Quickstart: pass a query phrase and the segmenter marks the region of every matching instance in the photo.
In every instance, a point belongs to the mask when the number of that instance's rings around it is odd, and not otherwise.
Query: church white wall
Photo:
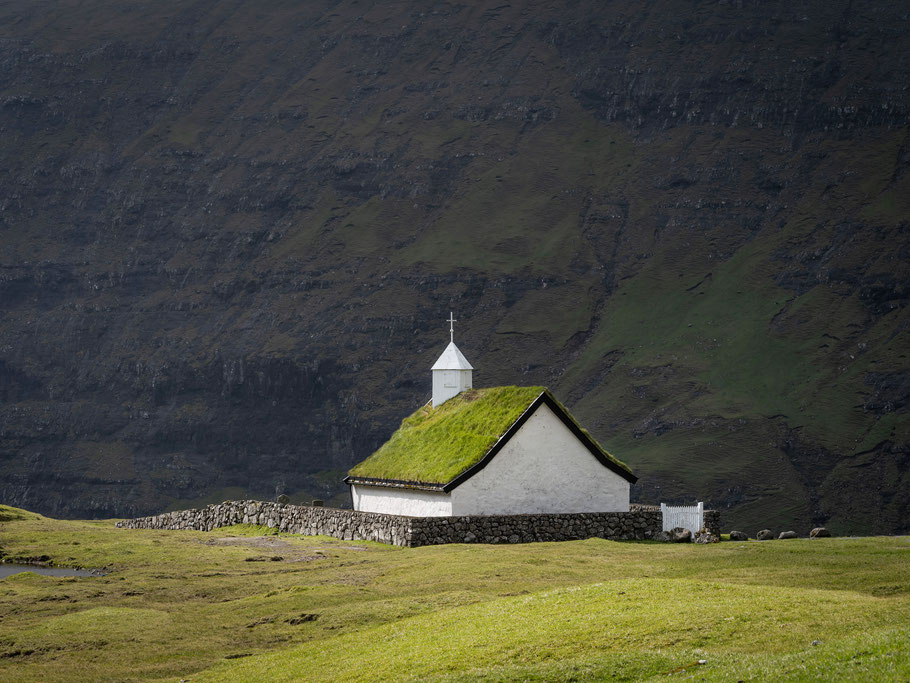
[[[472,388],[472,370],[443,369],[445,370],[432,370],[432,403],[434,408],[449,399],[464,391]]]
[[[486,467],[451,491],[451,515],[494,515],[507,514],[629,511],[629,482],[603,466],[548,407],[542,404]]]
[[[353,507],[355,511],[372,512],[398,515],[435,517],[452,515],[452,500],[450,494],[400,488],[352,485],[351,488]]]

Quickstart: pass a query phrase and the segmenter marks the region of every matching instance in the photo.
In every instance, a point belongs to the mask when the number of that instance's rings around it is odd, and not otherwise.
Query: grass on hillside
[[[0,545],[7,559],[47,554],[58,564],[111,567],[104,577],[55,578],[26,573],[0,580],[0,681],[211,680],[642,680],[677,677],[711,680],[896,680],[910,677],[910,571],[908,538],[843,538],[715,544],[710,546],[621,543],[599,540],[517,545],[455,545],[405,549],[377,544],[281,534],[260,527],[238,526],[207,533],[116,529],[111,521],[58,521],[0,506]]]
[[[433,678],[526,680],[530,678],[564,679],[570,676],[598,679],[640,679],[691,668],[698,678],[724,678],[738,669],[737,660],[745,656],[761,678],[776,678],[806,671],[802,661],[812,655],[815,641],[827,646],[826,655],[809,662],[818,674],[846,651],[852,659],[867,642],[850,643],[850,634],[864,629],[870,613],[863,597],[802,588],[779,588],[765,601],[757,600],[755,588],[695,579],[628,579],[569,587],[475,604],[425,615],[333,639],[309,643],[294,649],[222,665],[202,674],[197,680],[370,680],[363,662],[383,662],[386,676],[395,680]],[[889,618],[882,608],[873,618],[884,626],[878,636],[893,652],[883,658],[892,673],[910,664],[910,654],[900,651],[910,633],[898,619]],[[801,658],[780,651],[795,644]],[[779,663],[782,658],[796,660],[785,666]],[[743,633],[752,634],[748,643],[743,642]],[[769,661],[762,661],[765,652],[770,653]],[[841,622],[832,630],[831,621]]]

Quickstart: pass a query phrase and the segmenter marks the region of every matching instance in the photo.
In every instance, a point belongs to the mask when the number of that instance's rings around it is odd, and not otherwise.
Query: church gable
[[[602,463],[591,450],[559,415],[559,411],[546,401],[535,401],[535,407],[526,412],[529,416],[493,456],[486,460],[485,467],[470,470],[462,483],[451,489],[452,515],[494,515],[524,513],[574,513],[596,511],[628,511],[629,499],[629,480]]]
[[[615,473],[630,484],[635,483],[638,479],[625,464],[610,454],[579,425],[567,410],[546,388],[534,401],[510,427],[482,459],[459,475],[444,487],[445,492],[451,491],[487,466],[500,451],[508,445],[512,439],[532,416],[536,414],[541,406],[546,406],[557,420],[561,422],[568,431],[600,465]],[[549,457],[554,457],[556,453],[550,453]]]

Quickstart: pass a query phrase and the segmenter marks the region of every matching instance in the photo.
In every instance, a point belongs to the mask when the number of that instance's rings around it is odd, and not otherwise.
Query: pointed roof
[[[447,346],[441,355],[430,369],[435,370],[472,370],[474,369],[452,340]]]
[[[405,419],[400,427],[387,442],[369,457],[350,470],[345,483],[402,487],[449,492],[485,467],[490,461],[542,404],[546,404],[601,464],[632,483],[638,480],[628,467],[604,450],[586,431],[582,429],[563,406],[544,387],[521,387],[507,386],[465,391],[435,408],[426,405]]]

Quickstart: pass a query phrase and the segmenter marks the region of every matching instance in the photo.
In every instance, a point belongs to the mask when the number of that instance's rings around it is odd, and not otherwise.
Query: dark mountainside
[[[457,314],[457,342],[476,368],[475,385],[545,384],[566,403],[598,439],[641,476],[634,495],[643,502],[702,500],[724,511],[726,527],[807,529],[822,521],[839,533],[907,532],[910,455],[910,10],[901,2],[511,2],[224,2],[17,0],[0,4],[0,501],[57,516],[129,516],[242,495],[341,498],[343,471],[375,449],[430,392],[430,366],[447,342],[447,312]]]

